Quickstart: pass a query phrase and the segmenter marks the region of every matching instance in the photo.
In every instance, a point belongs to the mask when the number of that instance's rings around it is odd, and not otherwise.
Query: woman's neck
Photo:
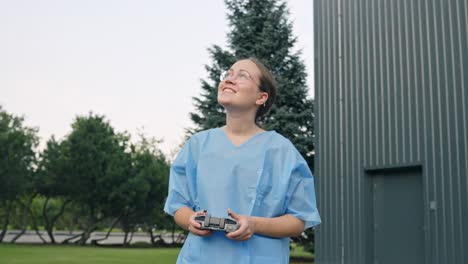
[[[252,135],[260,132],[264,130],[259,127],[258,126],[255,122],[255,118],[250,115],[227,115],[226,118],[226,125],[223,129],[228,133],[234,135],[245,136]]]

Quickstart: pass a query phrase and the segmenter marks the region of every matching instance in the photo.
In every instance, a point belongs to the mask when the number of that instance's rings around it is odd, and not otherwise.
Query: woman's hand
[[[213,231],[212,230],[208,230],[200,229],[201,228],[201,224],[199,222],[195,221],[195,217],[198,216],[204,215],[206,213],[202,210],[192,214],[189,219],[188,226],[187,230],[195,235],[200,236],[207,236],[211,235]]]
[[[228,208],[228,213],[233,219],[237,221],[240,226],[238,230],[231,232],[226,234],[226,238],[227,237],[234,240],[243,241],[250,239],[254,234],[255,232],[255,223],[253,218],[248,216],[242,215],[238,215],[233,212],[229,209]]]

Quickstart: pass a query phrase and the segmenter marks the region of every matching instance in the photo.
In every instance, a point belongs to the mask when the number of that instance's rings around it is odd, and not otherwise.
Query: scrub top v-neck
[[[272,132],[270,131],[266,131],[260,132],[256,134],[255,134],[240,144],[238,145],[234,144],[234,142],[232,141],[224,130],[223,128],[219,128],[215,130],[217,130],[221,132],[224,136],[224,137],[227,141],[229,145],[230,143],[232,147],[238,149],[238,148],[242,148],[243,146],[248,144],[250,140],[251,141],[253,140],[258,136],[260,136],[266,133]]]
[[[173,215],[180,207],[188,206],[195,211],[206,209],[209,214],[216,217],[228,217],[227,212],[228,207],[237,214],[265,217],[275,217],[287,214],[293,215],[305,222],[305,229],[320,224],[320,219],[316,206],[313,177],[305,161],[290,141],[274,131],[267,131],[256,134],[237,147],[220,127],[197,133],[190,138],[179,153],[171,168],[168,197],[164,209],[167,213]],[[272,238],[255,234],[251,239],[241,242],[228,239],[223,232],[216,232],[208,237],[199,237],[190,233],[179,255],[177,263],[288,263],[289,255],[289,238]]]

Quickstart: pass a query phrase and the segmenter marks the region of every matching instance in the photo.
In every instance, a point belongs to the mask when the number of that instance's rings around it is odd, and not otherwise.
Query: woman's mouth
[[[224,92],[236,93],[236,92],[233,88],[227,87],[225,87],[221,90]]]

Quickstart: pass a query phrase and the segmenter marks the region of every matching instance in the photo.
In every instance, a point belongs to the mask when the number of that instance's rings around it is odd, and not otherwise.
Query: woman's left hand
[[[238,215],[233,212],[229,209],[228,208],[228,213],[233,219],[237,221],[240,226],[238,230],[231,232],[226,234],[226,238],[227,237],[234,240],[243,241],[250,239],[254,234],[255,232],[255,223],[253,219],[251,217],[243,215]]]

